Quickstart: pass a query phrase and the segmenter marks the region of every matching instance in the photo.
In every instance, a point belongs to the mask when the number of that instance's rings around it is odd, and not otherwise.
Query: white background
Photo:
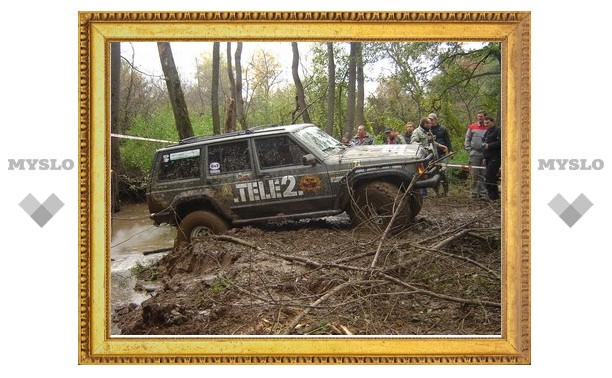
[[[288,1],[280,4],[274,1],[240,2],[129,0],[36,2],[35,1],[4,2],[0,30],[3,37],[0,81],[3,139],[0,179],[3,194],[2,239],[3,247],[1,285],[2,371],[16,371],[19,376],[56,372],[63,376],[164,376],[178,373],[191,376],[214,374],[282,375],[339,374],[366,376],[373,374],[424,374],[473,377],[508,376],[539,377],[557,374],[592,376],[597,371],[608,371],[610,328],[610,246],[607,242],[609,201],[605,181],[609,181],[610,147],[609,117],[611,79],[608,56],[611,19],[602,1],[585,0],[568,5],[564,2],[502,1],[410,1],[352,1],[348,4],[326,0],[312,0],[299,7]],[[8,171],[8,159],[27,158],[72,159],[78,166],[78,11],[160,10],[245,10],[441,10],[494,10],[531,11],[532,153],[531,217],[532,221],[532,366],[316,366],[258,367],[254,366],[78,366],[77,361],[78,341],[77,262],[78,182],[77,171]],[[17,205],[29,192],[42,201],[53,192],[66,203],[56,216],[42,229]],[[558,192],[571,201],[582,192],[595,204],[575,226],[568,228],[547,205]],[[603,159],[606,165],[602,171],[537,171],[537,159],[572,158]]]

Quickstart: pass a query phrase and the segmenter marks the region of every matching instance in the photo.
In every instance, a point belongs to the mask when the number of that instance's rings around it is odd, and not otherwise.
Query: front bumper
[[[435,174],[431,177],[427,179],[420,180],[415,183],[414,186],[415,189],[434,188],[438,186],[442,178],[441,174],[437,173],[438,174]]]

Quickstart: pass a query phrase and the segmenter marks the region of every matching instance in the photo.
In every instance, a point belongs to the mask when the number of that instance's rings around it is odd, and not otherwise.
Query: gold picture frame
[[[350,12],[267,12],[246,11],[242,12],[79,12],[79,19],[79,359],[81,364],[388,364],[530,364],[530,16],[530,12]],[[109,67],[111,42],[136,41],[326,41],[331,39],[341,41],[401,40],[406,41],[499,41],[502,46],[502,85],[503,163],[502,244],[503,248],[502,285],[502,334],[501,338],[440,337],[434,338],[386,337],[316,338],[292,337],[262,338],[246,337],[166,338],[110,337],[109,315],[110,155]]]

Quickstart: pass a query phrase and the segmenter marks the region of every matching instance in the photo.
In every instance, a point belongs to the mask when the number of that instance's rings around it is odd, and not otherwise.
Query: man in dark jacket
[[[435,113],[431,113],[427,116],[431,121],[432,125],[430,131],[435,137],[436,142],[442,145],[446,146],[447,150],[443,150],[440,148],[438,148],[438,157],[442,158],[448,153],[452,152],[452,146],[450,138],[448,133],[445,127],[438,123],[438,118]],[[443,187],[443,195],[445,196],[448,194],[449,186],[445,171],[442,173],[441,183]],[[439,195],[437,187],[435,190],[438,195]]]
[[[488,127],[483,137],[483,155],[485,163],[485,184],[487,191],[488,200],[496,200],[500,198],[500,194],[498,189],[497,180],[498,174],[501,167],[501,136],[502,138],[501,128],[495,125],[495,121],[492,117],[487,116],[484,121],[486,126]]]

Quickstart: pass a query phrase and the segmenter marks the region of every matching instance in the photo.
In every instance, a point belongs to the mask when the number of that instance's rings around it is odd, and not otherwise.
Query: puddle
[[[139,264],[145,266],[152,264],[170,251],[145,255],[145,252],[155,251],[173,246],[176,235],[176,228],[167,225],[155,226],[149,216],[147,205],[143,204],[131,204],[125,205],[121,212],[113,214],[111,225],[111,247],[110,251],[111,259],[111,286],[110,290],[111,316],[116,309],[129,305],[130,303],[139,304],[151,296],[146,291],[134,291],[136,280],[130,270]],[[111,326],[111,334],[119,334],[118,330]]]

